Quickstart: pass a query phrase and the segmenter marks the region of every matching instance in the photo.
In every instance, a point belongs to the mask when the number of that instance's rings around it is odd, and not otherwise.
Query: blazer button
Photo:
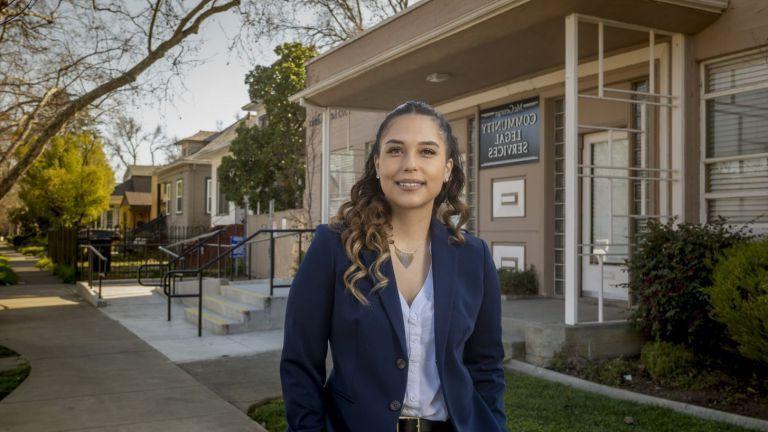
[[[403,359],[402,358],[398,358],[396,361],[396,365],[398,369],[405,369],[406,365],[407,367],[407,362]]]
[[[395,411],[401,410],[400,409],[401,407],[401,403],[397,400],[393,400],[389,405],[390,410]]]

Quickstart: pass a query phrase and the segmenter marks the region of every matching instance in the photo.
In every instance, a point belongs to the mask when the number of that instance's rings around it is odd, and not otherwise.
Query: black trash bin
[[[94,247],[102,255],[106,258],[106,262],[102,268],[105,274],[111,270],[111,246],[115,232],[108,230],[88,230],[86,235],[87,243]],[[91,254],[91,260],[90,264],[92,269],[99,270],[100,260],[95,254]]]

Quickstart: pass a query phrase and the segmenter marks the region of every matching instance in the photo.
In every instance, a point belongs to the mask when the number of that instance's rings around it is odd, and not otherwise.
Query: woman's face
[[[381,139],[379,153],[373,157],[382,189],[393,210],[409,210],[432,206],[434,200],[441,190],[452,169],[453,161],[447,158],[447,144],[435,120],[427,116],[416,114],[398,116],[390,122]]]

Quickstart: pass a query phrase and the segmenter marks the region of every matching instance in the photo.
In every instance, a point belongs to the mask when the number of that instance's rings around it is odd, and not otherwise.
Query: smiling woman
[[[389,113],[380,125],[366,162],[364,175],[351,189],[350,200],[341,206],[332,225],[318,225],[316,235],[294,279],[287,304],[281,374],[289,431],[308,430],[389,432],[393,430],[472,431],[506,431],[506,421],[503,407],[504,381],[502,358],[499,278],[486,243],[460,229],[468,219],[468,208],[459,198],[465,180],[457,141],[446,118],[426,103],[410,100]],[[325,359],[330,341],[334,368],[326,382]]]

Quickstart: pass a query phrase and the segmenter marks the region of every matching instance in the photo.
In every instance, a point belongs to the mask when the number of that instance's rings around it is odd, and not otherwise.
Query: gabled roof
[[[143,192],[136,192],[126,191],[124,197],[124,201],[122,202],[127,202],[128,205],[135,206],[151,206],[152,197],[151,193]]]
[[[157,174],[160,177],[177,168],[182,167],[186,165],[195,165],[206,166],[210,167],[210,162],[204,158],[198,159],[192,159],[192,158],[195,155],[184,157],[168,164],[158,167]]]
[[[219,133],[215,131],[208,131],[200,130],[191,136],[183,138],[175,143],[178,144],[185,141],[204,142],[208,142],[214,138]]]
[[[250,127],[257,123],[257,115],[249,115],[244,118],[236,121],[223,130],[210,142],[204,147],[194,154],[189,156],[189,159],[196,160],[204,160],[211,155],[211,154],[220,150],[228,150],[229,144],[237,137],[237,129],[240,124],[244,122],[247,127]]]
[[[134,176],[152,176],[157,168],[157,166],[151,165],[131,165],[126,168],[123,178],[124,182]]]

